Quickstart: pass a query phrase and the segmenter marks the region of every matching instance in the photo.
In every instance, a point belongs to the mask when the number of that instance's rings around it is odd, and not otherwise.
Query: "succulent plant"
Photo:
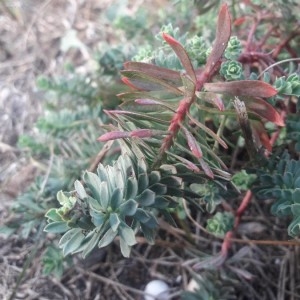
[[[63,251],[64,255],[77,252],[83,252],[84,257],[97,246],[104,247],[111,243],[117,235],[120,239],[121,252],[125,256],[129,256],[131,246],[136,243],[135,234],[140,229],[150,244],[154,242],[155,229],[158,224],[156,217],[156,212],[161,212],[168,216],[167,208],[173,205],[172,199],[166,196],[167,186],[161,182],[161,175],[159,171],[153,171],[147,174],[147,166],[144,159],[140,159],[134,169],[128,154],[124,154],[111,166],[104,167],[101,163],[97,170],[97,174],[87,171],[83,176],[83,184],[77,180],[74,191],[67,193],[60,191],[57,197],[61,207],[50,209],[46,215],[49,224],[45,228],[46,232],[65,233],[61,239],[59,244]],[[173,182],[173,188],[181,184],[180,179],[174,176],[168,176],[168,180]]]
[[[234,217],[231,212],[226,212],[220,213],[222,212],[217,212],[213,217],[207,221],[207,225],[206,228],[208,231],[213,233],[218,236],[225,236],[225,235],[228,231],[232,230],[234,222]]]
[[[228,61],[223,62],[220,69],[220,73],[226,80],[231,81],[235,80],[239,80],[243,79],[243,68],[242,64],[236,61],[232,60],[228,60]]]
[[[242,51],[242,46],[240,40],[235,36],[231,36],[224,53],[225,58],[229,60],[235,60],[238,58]]]

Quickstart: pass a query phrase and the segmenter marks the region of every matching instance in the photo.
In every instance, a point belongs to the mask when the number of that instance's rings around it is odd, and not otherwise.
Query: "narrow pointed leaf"
[[[126,77],[122,77],[121,80],[124,84],[131,88],[135,90],[138,90],[142,91],[143,89],[135,85]]]
[[[218,141],[218,143],[224,147],[226,149],[228,148],[227,144],[216,134],[210,129],[206,126],[194,118],[189,114],[188,115],[189,119],[196,125],[208,134],[213,138]]]
[[[224,111],[225,107],[224,108],[224,104],[221,98],[218,94],[214,93],[206,92],[196,92],[196,97],[208,103],[210,103],[221,111]]]
[[[194,99],[195,92],[196,86],[192,80],[188,75],[184,73],[184,74],[181,75],[182,80],[184,87],[184,98],[190,99],[190,101],[193,101]]]
[[[250,98],[245,97],[241,98],[245,103],[246,106],[248,110],[255,112],[255,113],[271,122],[272,122],[279,126],[285,126],[284,121],[280,114],[277,111],[273,106],[264,100],[259,98]]]
[[[231,33],[231,21],[227,5],[223,4],[219,12],[218,19],[216,34],[216,38],[212,51],[207,60],[207,63],[205,67],[205,72],[210,73],[223,54],[227,46]]]
[[[192,162],[171,152],[167,152],[169,155],[175,157],[178,161],[182,162],[185,166],[187,168],[191,170],[196,173],[199,173],[200,171],[200,169]]]
[[[144,72],[140,71],[139,71],[126,70],[121,72],[122,76],[123,76],[128,79],[130,83],[137,87],[141,90],[149,91],[156,90],[162,90],[167,89],[175,94],[180,95],[182,95],[182,92],[174,86],[163,80],[162,79],[151,76]]]
[[[163,33],[162,35],[164,39],[171,47],[176,54],[180,61],[183,67],[186,71],[189,76],[190,76],[194,83],[196,83],[196,77],[195,72],[190,59],[186,51],[182,45],[176,40],[173,37],[166,33]]]
[[[243,81],[222,82],[212,83],[208,83],[204,84],[205,90],[209,92],[230,94],[234,96],[250,96],[255,97],[266,98],[271,97],[277,94],[277,90],[269,84],[262,81],[248,80],[241,80]]]
[[[139,129],[137,130],[132,131],[128,134],[130,134],[130,137],[135,137],[144,138],[151,137],[159,135],[160,136],[169,134],[167,132],[158,130],[144,129]]]
[[[109,132],[102,135],[96,140],[103,142],[104,142],[117,139],[123,138],[127,138],[129,137],[129,133],[128,132],[116,131],[111,131],[113,132]]]
[[[201,158],[202,159],[199,159],[200,164],[204,172],[208,177],[213,178],[214,178],[214,175],[212,171],[206,162]]]
[[[201,149],[194,137],[191,133],[191,132],[187,130],[184,126],[181,126],[182,129],[187,139],[187,142],[190,149],[193,154],[196,158],[201,158],[203,154],[202,153]]]
[[[249,154],[250,158],[254,158],[257,152],[256,145],[254,144],[251,126],[250,125],[246,108],[245,103],[237,98],[236,98],[233,103],[234,107],[236,110],[238,116],[238,120],[241,127],[241,129],[243,133],[246,145],[247,150]]]
[[[173,112],[175,112],[175,104],[173,108],[168,102],[159,100],[149,99],[142,99],[138,98],[140,99],[135,99],[135,101],[134,102],[140,105],[158,105],[168,109],[169,110]]]
[[[157,66],[152,64],[140,62],[126,62],[124,65],[125,70],[133,70],[145,72],[151,76],[161,79],[173,85],[179,86],[182,84],[180,76],[180,72],[165,68]]]
[[[118,94],[117,96],[123,101],[135,100],[136,99],[143,98],[148,99],[146,98],[159,100],[164,99],[168,100],[169,99],[173,99],[174,97],[174,93],[172,93],[166,90],[163,90],[159,91],[134,91],[122,93]]]
[[[112,116],[116,115],[120,115],[129,116],[133,118],[135,118],[139,120],[141,119],[143,120],[147,120],[156,122],[164,124],[168,124],[170,123],[166,121],[155,117],[150,116],[140,113],[133,112],[120,110],[111,110],[113,111],[108,111],[110,116],[111,114]]]
[[[260,141],[263,146],[270,152],[272,151],[272,145],[270,141],[270,138],[267,133],[264,126],[261,122],[257,121],[251,121],[252,129],[253,127],[254,132]]]

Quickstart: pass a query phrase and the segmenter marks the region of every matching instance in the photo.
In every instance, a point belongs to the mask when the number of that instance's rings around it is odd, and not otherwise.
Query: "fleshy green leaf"
[[[110,205],[113,211],[116,211],[121,204],[122,202],[123,194],[120,188],[116,188],[113,192],[113,193],[110,200]]]
[[[44,231],[52,233],[62,233],[66,232],[70,228],[67,224],[66,222],[53,222],[45,226]]]
[[[114,232],[117,231],[118,228],[121,222],[121,221],[117,213],[111,213],[109,219],[110,225],[112,229]]]
[[[78,231],[64,244],[63,249],[63,255],[66,256],[71,253],[75,252],[78,249],[85,238],[85,235],[81,232],[83,231]]]
[[[88,171],[87,170],[83,176],[83,179],[84,181],[91,191],[94,198],[99,201],[100,204],[101,202],[101,197],[100,193],[101,189],[101,181],[99,177],[95,174],[91,172]]]
[[[134,232],[131,227],[130,227],[123,222],[122,222],[119,227],[118,230],[120,237],[125,241],[127,245],[132,246],[136,244],[136,241]]]
[[[124,239],[120,238],[120,244],[121,252],[124,257],[128,257],[130,256],[131,248]]]
[[[107,214],[102,213],[97,211],[97,212],[92,210],[91,209],[90,214],[92,218],[92,223],[97,227],[102,226],[106,220],[107,218]]]
[[[125,216],[133,216],[135,213],[138,206],[138,204],[135,200],[131,199],[129,199],[129,200],[121,204],[119,208],[120,214],[124,215]]]
[[[87,194],[83,186],[79,180],[76,180],[74,184],[75,188],[76,191],[80,199],[84,199],[87,198],[88,195]]]
[[[103,235],[98,244],[98,247],[101,248],[108,246],[114,239],[117,235],[118,233],[117,231],[113,231],[113,229],[111,228],[109,229],[108,229],[104,235]]]
[[[136,199],[141,206],[149,206],[153,204],[154,204],[155,200],[155,193],[149,189],[145,189],[137,198],[136,196]]]
[[[60,214],[57,213],[57,209],[55,208],[50,209],[46,214],[45,217],[52,221],[63,221],[63,220]]]

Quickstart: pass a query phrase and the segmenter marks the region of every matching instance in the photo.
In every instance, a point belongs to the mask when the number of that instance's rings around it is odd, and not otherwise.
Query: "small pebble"
[[[146,286],[144,292],[148,294],[144,296],[144,299],[146,300],[168,300],[169,298],[169,287],[164,281],[160,280],[151,280]]]

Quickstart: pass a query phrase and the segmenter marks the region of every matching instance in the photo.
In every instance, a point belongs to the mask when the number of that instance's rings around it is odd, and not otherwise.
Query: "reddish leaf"
[[[130,70],[141,71],[153,77],[166,81],[170,84],[173,84],[177,86],[181,86],[182,84],[181,78],[180,76],[180,72],[161,67],[151,64],[139,62],[125,62],[124,65],[125,70]]]
[[[126,70],[121,72],[121,73],[128,81],[131,85],[136,87],[141,90],[149,91],[154,90],[162,90],[167,89],[172,92],[179,95],[182,95],[182,92],[178,89],[172,85],[171,85],[162,79],[152,76],[146,73],[141,71],[131,70]]]
[[[201,158],[200,157],[199,161],[202,168],[205,174],[209,177],[213,179],[214,177],[214,175],[212,171],[206,162]]]
[[[227,5],[223,4],[219,12],[218,19],[216,34],[216,38],[212,51],[207,60],[206,66],[205,67],[205,71],[209,74],[223,54],[227,46],[231,33],[231,21]]]
[[[202,157],[202,153],[201,149],[196,140],[189,130],[188,130],[183,126],[181,126],[182,129],[187,139],[188,145],[191,151],[196,158],[198,158],[198,159]]]
[[[195,90],[196,86],[195,85],[191,78],[186,74],[182,74],[181,76],[183,85],[184,85],[184,97],[190,99],[192,101],[194,98]]]
[[[229,94],[235,96],[242,96],[263,97],[267,98],[273,96],[277,94],[277,90],[269,84],[262,81],[248,80],[244,80],[240,81],[224,82],[210,83],[203,84],[206,91],[217,93],[224,93]]]
[[[173,156],[183,163],[186,167],[196,173],[200,173],[200,169],[192,162],[188,160],[173,153],[167,153],[172,156]]]
[[[190,76],[194,83],[196,82],[196,77],[195,72],[189,57],[186,51],[182,45],[176,40],[173,37],[166,33],[163,33],[162,35],[164,39],[171,47],[178,57],[183,67],[186,71],[189,76]]]
[[[269,121],[274,123],[279,126],[285,126],[283,118],[281,116],[273,106],[264,100],[259,98],[243,97],[244,98],[240,98],[245,102],[247,109],[268,120]]]
[[[235,21],[233,23],[234,26],[239,26],[243,24],[245,22],[246,18],[247,17],[242,17],[235,19]]]
[[[128,78],[124,77],[120,79],[122,80],[122,82],[126,85],[133,89],[138,90],[143,90],[133,84]]]
[[[215,94],[217,93],[203,92],[196,92],[196,97],[206,102],[210,103],[220,110],[220,111],[224,111],[225,107],[224,108],[224,104],[220,96],[221,95]]]
[[[157,135],[165,135],[168,133],[163,131],[158,130],[144,129],[138,129],[130,132],[130,137],[134,137],[145,138],[151,137]]]
[[[128,132],[118,131],[113,131],[104,134],[97,139],[98,141],[105,142],[111,140],[113,140],[121,138],[125,138],[129,137],[129,133]]]
[[[175,112],[176,107],[175,109],[175,107],[171,107],[168,102],[167,104],[165,101],[161,101],[152,99],[136,99],[134,102],[141,105],[147,105],[145,106],[151,105],[149,106],[156,105],[162,106],[174,112]]]
[[[270,152],[272,151],[272,145],[270,141],[270,139],[267,133],[263,124],[264,123],[262,123],[258,121],[251,121],[251,123],[253,130],[255,134],[255,136],[257,136],[263,146]]]
[[[118,94],[117,96],[125,102],[128,101],[132,101],[140,98],[143,99],[143,98],[148,99],[158,100],[163,98],[164,99],[173,99],[174,97],[174,93],[171,93],[167,91],[130,91],[132,92],[127,92]]]

